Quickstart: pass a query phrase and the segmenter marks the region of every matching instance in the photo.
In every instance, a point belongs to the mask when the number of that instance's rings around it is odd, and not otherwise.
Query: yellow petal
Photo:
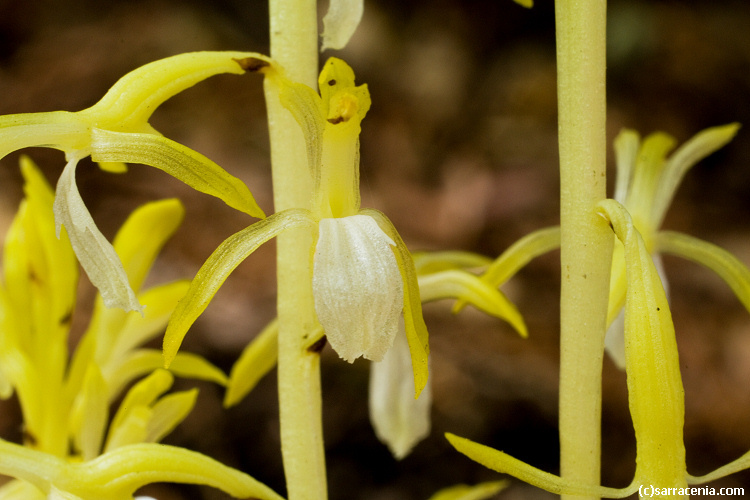
[[[123,162],[98,162],[99,168],[106,172],[118,174],[127,173],[128,169],[127,165]]]
[[[109,405],[106,384],[96,364],[90,364],[86,373],[81,391],[71,411],[70,431],[73,435],[74,444],[84,460],[89,460],[99,455],[104,437],[105,430],[109,413],[108,411]]]
[[[153,412],[151,418],[148,423],[146,436],[144,442],[157,442],[167,435],[179,424],[183,421],[192,410],[197,400],[198,390],[193,389],[188,391],[183,391],[167,395],[159,399],[152,407]]]
[[[640,148],[640,136],[636,131],[628,129],[623,129],[617,136],[614,141],[614,148],[616,159],[616,175],[614,199],[621,203],[625,203],[631,184]]]
[[[151,115],[163,102],[180,92],[214,75],[225,73],[242,74],[249,70],[257,70],[259,66],[248,62],[256,61],[267,66],[273,64],[271,59],[258,53],[240,52],[219,52],[206,51],[181,54],[152,62],[130,72],[117,81],[97,104],[76,114],[98,127],[113,130],[137,132],[148,132],[147,122]]]
[[[47,500],[47,496],[37,488],[31,484],[20,480],[12,480],[0,487],[0,500]]]
[[[428,332],[422,314],[421,301],[417,276],[413,261],[409,252],[400,236],[388,218],[380,211],[369,209],[364,209],[360,213],[373,217],[378,223],[381,228],[396,244],[394,251],[404,285],[404,306],[403,313],[407,338],[411,355],[415,386],[415,398],[417,398],[427,384],[429,370],[428,366],[429,348]]]
[[[126,415],[123,417],[116,427],[111,427],[104,450],[105,454],[123,446],[146,442],[147,428],[152,416],[153,412],[148,406],[139,406],[134,408],[130,408]]]
[[[486,268],[492,263],[492,259],[472,252],[456,251],[439,251],[435,252],[413,252],[412,255],[414,261],[416,272],[420,275],[427,274],[452,269],[473,269]]]
[[[666,296],[651,257],[626,210],[613,199],[599,203],[600,211],[610,222],[618,238],[623,242],[628,283],[625,310],[625,342],[626,368],[630,409],[637,442],[636,482],[662,487],[686,487],[685,449],[683,439],[684,411],[684,396],[674,329]]]
[[[130,352],[121,359],[119,364],[109,373],[107,378],[110,397],[112,398],[119,394],[124,387],[135,379],[162,367],[164,363],[161,351],[153,349],[138,349]],[[227,376],[217,367],[198,355],[190,353],[179,352],[170,366],[169,371],[178,377],[210,381],[224,386],[228,383]]]
[[[350,362],[361,356],[379,362],[390,348],[397,333],[404,301],[402,277],[391,246],[396,244],[386,235],[373,218],[366,215],[356,215],[342,218],[325,218],[320,221],[315,251],[312,283],[316,314],[330,344],[340,357]]]
[[[212,254],[197,273],[187,293],[175,309],[166,331],[163,344],[165,364],[168,367],[174,358],[187,331],[208,305],[220,287],[232,271],[248,256],[262,244],[288,228],[308,225],[314,227],[315,223],[308,211],[300,209],[290,209],[272,215],[227,238]]]
[[[190,283],[187,279],[159,285],[149,289],[139,295],[139,299],[145,306],[144,315],[128,314],[121,324],[110,327],[111,346],[105,359],[105,365],[106,371],[118,365],[123,356],[127,356],[131,350],[151,340],[163,332],[175,307],[189,289]],[[101,337],[107,334],[100,331],[98,342],[100,347],[104,341]],[[104,314],[112,312],[107,310]]]
[[[430,497],[430,500],[485,500],[492,497],[509,485],[509,481],[505,480],[503,481],[496,481],[481,483],[472,486],[466,485],[458,485],[442,489]]]
[[[126,419],[129,413],[140,406],[150,407],[154,401],[171,387],[173,382],[173,376],[167,371],[159,368],[150,375],[137,383],[126,394],[115,415],[110,426],[111,432],[119,427]]]
[[[698,133],[674,152],[668,160],[661,180],[656,193],[651,216],[654,221],[654,228],[659,227],[677,189],[686,172],[700,161],[725,145],[734,138],[740,127],[739,123],[733,123],[727,125],[709,128]]]
[[[133,211],[118,231],[113,241],[113,246],[120,258],[132,287],[137,294],[140,290],[141,286],[156,258],[166,242],[174,233],[180,225],[183,219],[185,211],[179,199],[167,199],[142,205]]]
[[[358,26],[362,18],[364,6],[364,0],[331,0],[329,4],[329,10],[323,19],[324,29],[322,36],[322,46],[321,51],[328,49],[334,49],[339,50],[345,47]]]
[[[596,485],[587,485],[561,478],[557,476],[540,470],[510,456],[502,452],[447,432],[446,437],[453,447],[462,454],[492,470],[511,475],[527,483],[555,494],[576,495],[597,497],[624,498],[638,491],[638,485],[634,484],[622,489],[609,488]]]
[[[224,407],[228,408],[236,404],[255,387],[261,378],[265,375],[276,365],[278,356],[278,320],[274,319],[248,344],[232,367],[224,400]]]
[[[522,317],[515,305],[503,294],[493,286],[476,276],[467,272],[453,269],[419,276],[418,280],[422,302],[447,298],[455,298],[473,305],[486,313],[507,321],[523,337],[529,335]]]
[[[204,156],[174,141],[158,135],[146,133],[123,133],[97,128],[92,131],[92,141],[90,147],[92,159],[98,162],[110,162],[114,161],[145,164],[159,169],[183,182],[198,191],[217,197],[231,207],[258,218],[266,216],[257,204],[247,186],[241,181]]]
[[[82,266],[93,284],[98,288],[106,307],[118,307],[128,311],[133,310],[142,312],[142,308],[129,284],[124,268],[111,244],[106,240],[96,226],[81,198],[75,182],[77,159],[71,159],[66,166],[58,182],[54,207],[58,237],[62,226],[65,226],[71,244]]]
[[[726,282],[748,311],[750,311],[750,271],[746,265],[729,252],[717,246],[682,233],[663,231],[657,235],[657,248],[664,253],[669,253],[693,261],[710,269]]]
[[[75,494],[83,498],[130,498],[137,489],[147,484],[158,482],[169,482],[207,485],[221,490],[237,498],[256,498],[262,500],[284,500],[269,488],[248,475],[230,468],[204,455],[181,448],[158,444],[136,444],[118,448],[90,462],[65,464],[62,469],[55,475],[57,488]]]
[[[514,0],[514,2],[524,7],[528,8],[532,8],[533,6],[533,0]]]
[[[502,285],[533,259],[560,247],[560,228],[556,226],[535,231],[521,238],[502,253],[489,267],[482,276],[481,279],[495,287]],[[458,300],[452,312],[457,313],[466,305],[464,301]]]

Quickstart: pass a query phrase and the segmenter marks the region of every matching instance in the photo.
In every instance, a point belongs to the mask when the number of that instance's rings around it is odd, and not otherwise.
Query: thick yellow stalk
[[[605,122],[606,118],[605,67],[606,0],[556,0],[556,12],[560,161],[561,179],[561,351],[559,421],[562,478],[592,485],[600,484],[601,414],[601,375],[610,270],[610,258],[613,241],[612,233],[606,222],[596,214],[595,205],[606,196],[605,160],[606,154]],[[564,494],[562,498],[584,498]]]
[[[311,283],[310,252],[312,242],[309,228],[287,231],[277,239],[279,345],[278,378],[282,451],[289,500],[324,500],[327,496],[326,473],[322,433],[319,353],[309,349],[309,337],[316,323]],[[266,79],[266,93],[270,131],[275,211],[296,207],[310,208],[312,186],[306,154],[305,141],[298,125],[290,113],[281,106],[272,79]],[[318,71],[318,41],[316,0],[270,0],[270,17],[271,56],[284,68],[289,79],[316,88]]]

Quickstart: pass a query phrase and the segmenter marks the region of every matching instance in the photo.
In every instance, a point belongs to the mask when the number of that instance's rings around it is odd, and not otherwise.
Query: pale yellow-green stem
[[[556,14],[561,197],[561,338],[559,427],[561,449],[561,474],[564,479],[593,485],[600,484],[601,420],[601,376],[613,236],[605,221],[596,214],[595,206],[606,194],[605,160],[606,154],[605,122],[606,118],[605,67],[606,0],[557,0],[555,6]],[[584,498],[564,494],[562,498]]]
[[[310,252],[312,241],[309,228],[289,230],[277,238],[278,313],[279,329],[278,380],[282,453],[289,500],[324,500],[327,496],[326,473],[322,433],[319,355],[310,345],[310,338],[316,323],[311,283]],[[266,93],[271,143],[275,212],[295,207],[310,208],[312,189],[304,139],[299,126],[290,113],[282,107],[272,78],[266,78]],[[317,89],[318,63],[318,41],[316,0],[270,0],[270,24],[271,56],[284,68],[289,79]]]

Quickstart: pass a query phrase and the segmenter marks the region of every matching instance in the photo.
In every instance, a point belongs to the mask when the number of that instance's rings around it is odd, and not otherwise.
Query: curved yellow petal
[[[509,486],[510,482],[506,480],[500,481],[485,482],[470,486],[461,484],[445,488],[432,495],[429,500],[485,500],[492,497],[502,490]]]
[[[187,331],[208,305],[220,287],[232,271],[248,256],[262,244],[288,228],[315,224],[309,211],[301,209],[290,209],[272,215],[227,238],[210,256],[195,276],[187,293],[174,310],[166,331],[163,344],[165,364],[167,368],[174,358]]]
[[[159,368],[163,367],[164,362],[162,352],[155,349],[137,349],[130,352],[121,359],[118,365],[107,377],[109,393],[111,398],[115,397],[130,382]],[[178,352],[169,369],[170,372],[179,377],[209,381],[224,386],[229,382],[223,371],[199,355],[185,352]]]
[[[381,228],[396,244],[393,250],[401,273],[404,285],[404,307],[403,311],[406,333],[411,355],[415,386],[415,398],[418,398],[427,383],[429,371],[428,365],[429,349],[429,343],[428,332],[422,314],[421,301],[417,276],[413,261],[409,252],[400,236],[388,218],[381,212],[371,209],[364,209],[359,212],[373,217],[378,223]]]
[[[55,484],[61,490],[86,498],[130,498],[137,489],[147,484],[158,482],[169,482],[207,485],[221,490],[237,498],[256,498],[262,500],[284,500],[277,493],[248,475],[226,466],[204,455],[182,448],[158,444],[149,443],[123,446],[91,461],[80,463],[69,463],[64,465],[55,476]]]
[[[514,2],[524,7],[528,8],[532,8],[533,6],[533,0],[514,0]]]
[[[71,413],[69,430],[73,436],[73,443],[84,460],[92,459],[100,454],[109,412],[109,401],[105,382],[98,367],[93,363],[88,366],[80,393],[74,403]]]
[[[97,287],[104,302],[107,307],[118,307],[128,311],[133,310],[142,312],[142,308],[129,284],[124,268],[112,246],[99,231],[85,206],[75,183],[76,166],[78,159],[69,160],[58,182],[54,207],[58,238],[62,227],[65,226],[71,244],[82,266],[93,284]]]
[[[620,203],[625,203],[631,184],[633,175],[638,158],[638,154],[640,149],[640,136],[637,131],[623,128],[614,140],[614,149],[616,160],[616,173],[615,190],[613,198]]]
[[[488,267],[493,261],[488,257],[471,252],[459,251],[439,251],[435,252],[413,252],[412,256],[417,274],[422,275],[452,269],[478,269]]]
[[[196,190],[220,199],[231,207],[258,218],[266,217],[264,213],[257,204],[247,186],[241,181],[204,156],[176,142],[159,135],[144,133],[126,133],[96,128],[92,132],[92,141],[90,146],[91,156],[94,161],[139,163],[155,167],[176,178]]]
[[[557,225],[535,231],[521,238],[504,251],[489,267],[480,278],[495,287],[502,285],[533,259],[558,248],[560,244],[560,229]],[[458,313],[467,304],[459,299],[453,309],[454,313]]]
[[[661,224],[662,220],[685,173],[697,163],[731,141],[740,128],[740,124],[732,123],[727,125],[708,128],[695,135],[676,150],[667,161],[662,177],[655,195],[651,216],[654,222],[654,228],[658,228]]]
[[[152,407],[152,414],[147,426],[147,432],[143,442],[158,442],[183,421],[192,410],[197,400],[198,393],[198,389],[193,389],[170,394],[159,399]]]
[[[523,337],[527,337],[528,331],[521,315],[515,305],[502,293],[495,287],[476,276],[464,271],[454,269],[418,276],[421,300],[425,302],[446,298],[455,298],[471,304],[486,313],[507,321]]]
[[[329,4],[329,9],[323,20],[324,29],[322,36],[322,46],[321,51],[329,49],[334,49],[339,50],[345,47],[358,26],[362,18],[364,7],[364,0],[331,0]]]
[[[527,483],[555,494],[575,495],[614,498],[626,498],[638,490],[638,485],[634,483],[625,488],[619,489],[609,488],[596,485],[587,485],[561,478],[557,476],[540,470],[502,452],[447,432],[446,437],[453,447],[462,454],[492,470],[511,475]]]
[[[255,387],[261,378],[265,375],[276,365],[278,356],[278,320],[274,319],[247,345],[233,366],[231,370],[224,401],[224,407],[228,408],[236,404]]]
[[[167,199],[142,205],[132,212],[118,231],[113,240],[113,246],[123,264],[126,273],[133,290],[138,293],[150,269],[167,240],[173,235],[183,220],[185,211],[181,202],[177,199]]]
[[[750,269],[742,262],[729,252],[713,244],[682,233],[668,231],[664,231],[657,234],[656,241],[656,248],[661,252],[673,254],[700,264],[715,272],[720,278],[726,282],[748,311],[750,311]]]
[[[180,92],[212,76],[224,73],[240,74],[274,64],[271,59],[259,53],[222,51],[205,51],[180,54],[152,62],[136,69],[127,74],[115,83],[97,104],[77,114],[91,123],[92,126],[114,130],[134,132],[146,132],[147,123],[152,113],[165,101]]]

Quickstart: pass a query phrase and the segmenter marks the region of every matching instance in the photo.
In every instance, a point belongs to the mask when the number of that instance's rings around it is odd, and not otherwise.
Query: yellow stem
[[[278,379],[282,452],[289,500],[323,500],[327,498],[326,472],[322,432],[319,354],[308,350],[316,322],[311,284],[310,252],[312,239],[309,229],[294,229],[279,236],[277,243],[278,308],[279,336]],[[305,141],[298,125],[288,111],[281,106],[272,79],[266,79],[266,96],[270,129],[275,211],[293,208],[310,208],[312,187],[306,155]],[[318,41],[316,0],[270,0],[270,15],[271,56],[284,68],[289,79],[316,88],[318,71]]]
[[[561,179],[561,352],[559,418],[561,453],[561,476],[567,480],[591,485],[600,483],[601,415],[601,373],[613,236],[606,222],[594,212],[596,203],[605,198],[606,117],[605,68],[606,0],[556,0],[556,12],[560,159]],[[585,498],[564,494],[562,498]]]

